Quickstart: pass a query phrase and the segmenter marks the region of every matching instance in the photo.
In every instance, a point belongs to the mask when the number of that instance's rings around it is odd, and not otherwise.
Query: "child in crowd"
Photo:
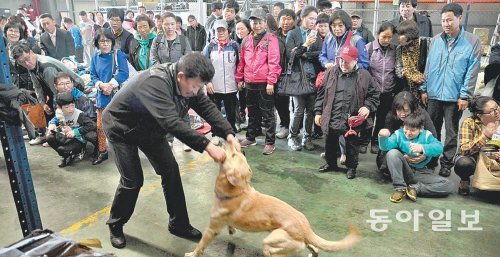
[[[97,142],[96,123],[81,111],[75,108],[75,105],[73,97],[70,93],[65,92],[57,95],[57,101],[58,108],[56,111],[56,115],[49,123],[48,129],[50,133],[47,137],[47,142],[62,158],[59,167],[64,167],[70,165],[73,160],[75,155],[81,152],[85,148],[86,138],[93,137]]]
[[[392,178],[395,191],[391,196],[390,200],[395,203],[400,203],[406,195],[411,201],[416,201],[417,195],[424,196],[445,196],[451,193],[453,185],[448,179],[435,174],[427,166],[433,157],[439,156],[443,151],[443,147],[440,141],[435,138],[430,131],[424,129],[424,117],[421,112],[415,112],[403,119],[403,128],[398,129],[391,135],[389,129],[382,129],[379,133],[379,146],[381,150],[388,151],[386,156],[388,168]]]

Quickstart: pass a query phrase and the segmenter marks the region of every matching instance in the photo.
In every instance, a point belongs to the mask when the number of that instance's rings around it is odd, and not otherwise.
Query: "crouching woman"
[[[472,116],[465,119],[461,125],[459,134],[460,142],[458,153],[455,159],[455,164],[454,168],[455,172],[461,179],[458,191],[460,195],[468,195],[470,192],[469,187],[470,181],[470,177],[475,171],[480,150],[492,137],[499,125],[500,117],[500,108],[493,98],[484,96],[472,99],[470,110],[472,111]],[[497,162],[500,158],[500,154],[496,154]]]

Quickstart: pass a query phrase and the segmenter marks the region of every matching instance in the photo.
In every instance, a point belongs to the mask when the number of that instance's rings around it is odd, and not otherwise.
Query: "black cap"
[[[57,104],[58,105],[62,107],[62,106],[67,105],[75,102],[74,101],[72,94],[67,92],[65,92],[57,94],[56,102]]]

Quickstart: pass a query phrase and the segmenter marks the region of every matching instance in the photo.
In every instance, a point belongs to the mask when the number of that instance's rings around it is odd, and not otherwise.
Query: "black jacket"
[[[384,128],[388,128],[391,133],[391,134],[403,126],[403,121],[395,117],[394,113],[392,111],[389,113],[387,113],[385,121]],[[424,129],[430,131],[436,137],[437,133],[434,125],[427,111],[423,109],[418,110],[423,114],[424,118]]]
[[[414,14],[414,18],[418,26],[419,30],[419,36],[422,37],[433,37],[432,24],[429,18],[425,16],[419,14],[415,12]],[[402,19],[400,16],[398,16],[392,20],[392,24],[396,27],[401,23]],[[396,44],[394,45],[399,45],[398,37],[398,33],[394,33],[393,38],[391,43]]]
[[[113,100],[106,108],[103,113],[103,125],[107,138],[111,141],[137,145],[141,142],[153,140],[161,140],[168,132],[196,151],[203,152],[210,141],[203,135],[192,129],[182,118],[186,115],[189,108],[194,110],[212,126],[212,131],[215,135],[225,138],[230,134],[234,134],[231,126],[214,104],[201,90],[196,96],[186,98],[182,96],[177,81],[176,63],[168,63],[158,65],[135,76],[114,96]]]
[[[139,62],[139,55],[141,48],[141,44],[140,46],[139,42],[135,39],[130,42],[129,51],[127,58],[130,63],[135,69],[137,71],[139,71],[144,70],[140,67]],[[149,40],[149,49],[147,57],[147,63],[151,62],[150,58],[151,46],[154,39],[150,39],[152,40]]]
[[[296,27],[288,32],[286,42],[286,49],[288,58],[292,58],[292,49],[297,48],[293,65],[293,70],[298,72],[299,68],[299,62],[298,58],[300,58],[304,67],[304,71],[310,80],[315,80],[317,75],[321,70],[321,64],[319,61],[319,55],[322,49],[322,41],[318,32],[316,42],[307,48],[303,46],[304,41],[302,37],[301,30],[300,26],[296,26]]]
[[[203,51],[203,49],[207,41],[207,34],[204,27],[200,24],[196,27],[196,29],[190,26],[187,27],[186,34],[185,34],[189,41],[192,51],[199,51],[199,52]]]
[[[360,28],[357,29],[357,32],[365,39],[366,43],[367,44],[375,40],[375,39],[372,32],[363,24],[362,24]]]
[[[48,32],[44,32],[40,37],[40,44],[42,49],[45,53],[45,55],[52,57],[60,61],[63,57],[67,57],[75,55],[75,49],[74,40],[70,32],[60,29],[56,29],[56,46],[53,45],[52,41]]]
[[[121,35],[119,36],[120,42],[120,48],[124,53],[128,55],[129,53],[130,46],[131,42],[135,40],[133,34],[124,29]],[[129,61],[131,61],[130,59]]]

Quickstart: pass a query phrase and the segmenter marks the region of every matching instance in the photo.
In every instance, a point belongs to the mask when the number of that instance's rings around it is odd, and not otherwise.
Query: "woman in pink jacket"
[[[241,143],[242,147],[256,145],[256,137],[261,130],[261,123],[265,124],[266,133],[265,146],[263,154],[268,155],[272,154],[275,149],[275,136],[276,122],[274,106],[274,87],[281,73],[279,45],[277,37],[274,34],[267,32],[266,14],[263,9],[258,8],[253,10],[249,18],[253,32],[242,41],[240,59],[235,77],[239,87],[246,86],[247,90],[248,125],[246,137]]]

